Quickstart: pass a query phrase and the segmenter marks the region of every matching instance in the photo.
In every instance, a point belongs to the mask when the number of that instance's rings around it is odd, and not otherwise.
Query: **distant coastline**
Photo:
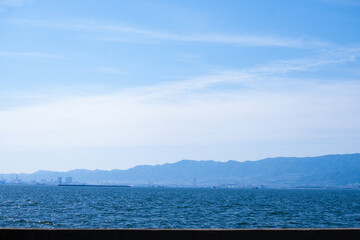
[[[125,170],[92,170],[78,169],[65,172],[46,171],[41,170],[31,174],[0,174],[0,184],[23,185],[40,185],[85,186],[125,186],[148,187],[195,187],[259,189],[266,188],[317,189],[360,189],[360,153],[348,154],[329,155],[313,157],[286,157],[268,158],[256,161],[248,161],[242,162],[231,160],[227,162],[184,160],[178,162],[152,166],[146,165],[138,166]]]

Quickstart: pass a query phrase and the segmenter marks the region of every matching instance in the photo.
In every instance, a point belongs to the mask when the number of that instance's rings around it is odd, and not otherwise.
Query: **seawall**
[[[146,240],[178,240],[182,239],[187,240],[231,240],[235,239],[240,240],[301,240],[347,240],[360,240],[360,228],[354,229],[241,229],[231,230],[203,229],[199,230],[189,229],[104,229],[12,229],[2,228],[0,231],[0,240],[18,239],[27,240],[61,240],[59,239],[74,240],[84,239],[91,240]]]

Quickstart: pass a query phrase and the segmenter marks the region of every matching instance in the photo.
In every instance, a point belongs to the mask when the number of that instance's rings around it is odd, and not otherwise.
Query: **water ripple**
[[[88,188],[72,187],[64,188],[53,186],[0,186],[0,227],[51,228],[309,228],[324,227],[328,228],[341,227],[360,227],[360,191],[340,190],[270,190],[266,189],[250,190],[228,189],[201,189],[107,188]]]

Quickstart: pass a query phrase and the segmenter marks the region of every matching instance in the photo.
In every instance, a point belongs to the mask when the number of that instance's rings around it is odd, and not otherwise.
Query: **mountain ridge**
[[[74,182],[101,184],[121,184],[144,185],[145,184],[191,186],[192,185],[205,186],[226,184],[239,185],[244,185],[259,184],[269,186],[289,187],[304,186],[360,186],[360,153],[352,154],[338,154],[310,157],[283,157],[267,158],[255,161],[246,161],[242,162],[231,160],[224,162],[209,160],[199,161],[186,159],[173,163],[169,163],[154,165],[140,165],[124,170],[115,169],[111,170],[98,170],[76,169],[63,172],[40,170],[31,174],[17,174],[18,178],[24,181],[32,181],[36,178],[38,180],[44,179],[44,182],[57,181],[57,177],[72,177]],[[14,174],[1,174],[9,181]]]

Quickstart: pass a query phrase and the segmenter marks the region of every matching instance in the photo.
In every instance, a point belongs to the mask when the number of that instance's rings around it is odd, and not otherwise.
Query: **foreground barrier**
[[[0,240],[20,239],[23,240],[77,240],[81,239],[94,240],[165,240],[178,240],[182,239],[187,240],[230,240],[234,239],[241,240],[317,240],[347,240],[360,240],[360,229],[243,229],[229,230],[207,229],[202,230],[184,229],[95,229],[8,229],[4,228],[0,230]]]

